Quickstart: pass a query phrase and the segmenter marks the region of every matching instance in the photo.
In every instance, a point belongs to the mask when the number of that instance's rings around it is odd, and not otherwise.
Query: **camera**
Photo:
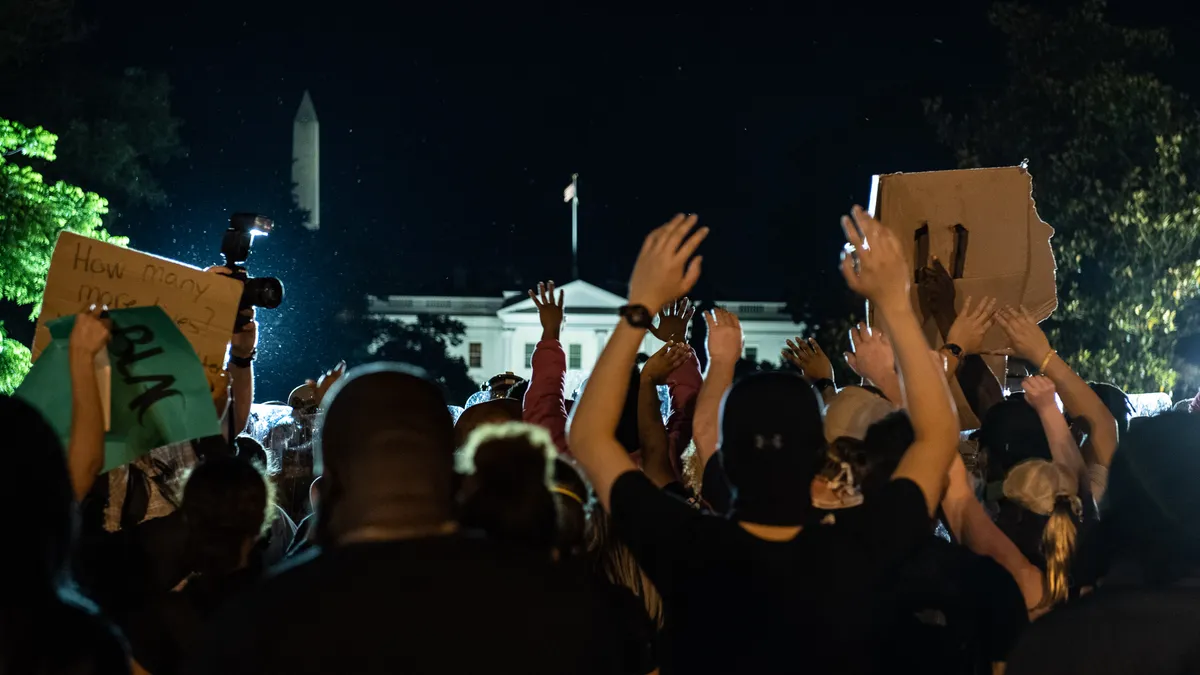
[[[233,213],[230,218],[230,224],[223,237],[220,252],[224,260],[224,266],[231,270],[233,278],[243,283],[243,292],[240,300],[238,314],[234,328],[235,332],[240,331],[251,320],[240,313],[244,310],[253,307],[261,307],[269,309],[277,308],[283,302],[284,288],[280,280],[272,277],[250,277],[244,265],[250,254],[253,241],[256,236],[264,236],[270,233],[274,227],[272,219],[255,213]]]

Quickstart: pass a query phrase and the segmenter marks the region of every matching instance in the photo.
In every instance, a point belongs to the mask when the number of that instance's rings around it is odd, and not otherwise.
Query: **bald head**
[[[451,512],[454,457],[453,425],[441,391],[419,369],[402,364],[376,363],[350,370],[328,394],[329,403],[321,418],[320,433],[314,444],[314,471],[323,475],[320,504],[325,525],[343,531],[366,525],[386,526],[417,523],[445,518]]]

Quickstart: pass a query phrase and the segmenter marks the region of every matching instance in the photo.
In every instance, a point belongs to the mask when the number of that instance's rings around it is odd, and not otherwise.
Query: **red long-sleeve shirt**
[[[532,357],[532,374],[523,405],[523,420],[538,425],[548,430],[560,453],[570,456],[565,433],[567,414],[565,395],[566,355],[559,340],[542,340],[538,344]],[[702,381],[698,359],[694,355],[668,376],[667,383],[670,390],[671,411],[666,424],[672,467],[677,476],[681,476],[681,456],[692,438],[692,421],[695,403]]]

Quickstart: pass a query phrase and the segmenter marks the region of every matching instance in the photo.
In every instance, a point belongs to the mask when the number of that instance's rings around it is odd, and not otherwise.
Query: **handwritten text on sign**
[[[33,350],[35,360],[50,339],[44,323],[60,316],[77,313],[93,304],[105,305],[113,309],[152,305],[162,307],[189,341],[202,362],[211,383],[217,383],[223,367],[226,346],[232,332],[242,287],[236,281],[167,259],[65,232],[60,235],[53,255]]]

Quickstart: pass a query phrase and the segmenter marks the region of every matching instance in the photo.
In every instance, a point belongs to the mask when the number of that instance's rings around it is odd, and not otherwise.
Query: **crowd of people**
[[[164,447],[103,475],[104,421],[92,361],[110,340],[101,307],[79,313],[70,338],[72,425],[64,440],[19,398],[0,397],[3,424],[15,432],[0,490],[11,528],[0,592],[0,675],[91,673],[616,673],[1179,673],[1200,671],[1200,456],[1186,447],[1200,437],[1198,406],[1136,419],[1119,389],[1081,380],[1024,310],[987,299],[956,301],[948,274],[936,263],[915,275],[896,238],[858,206],[844,219],[843,277],[873,307],[873,324],[855,326],[847,360],[862,382],[840,386],[821,344],[799,336],[781,347],[787,369],[738,375],[744,343],[738,317],[718,307],[705,309],[704,371],[688,330],[698,310],[686,297],[702,272],[698,250],[709,230],[681,214],[647,235],[630,278],[628,303],[582,390],[566,392],[567,359],[559,339],[568,300],[550,281],[530,291],[543,327],[528,382],[507,373],[491,380],[475,405],[456,411],[421,369],[396,362],[337,367],[294,391],[287,405],[312,428],[279,427],[261,443],[245,432],[250,417],[257,324],[251,319],[231,337],[227,386],[213,395],[225,435]],[[997,325],[1027,373],[1018,387],[1003,387],[982,353],[983,336]],[[931,346],[910,300],[911,285],[936,317],[941,339]],[[638,357],[648,331],[664,343],[654,355]]]

